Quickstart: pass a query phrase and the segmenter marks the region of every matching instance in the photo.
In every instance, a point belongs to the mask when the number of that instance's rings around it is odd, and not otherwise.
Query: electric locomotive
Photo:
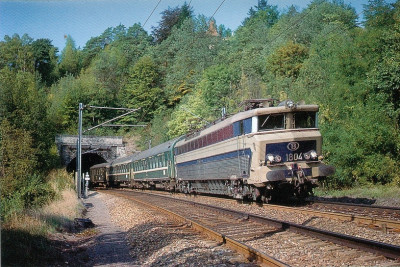
[[[334,173],[334,167],[323,164],[321,155],[322,138],[318,128],[317,119],[318,105],[295,104],[292,100],[285,101],[277,106],[273,106],[273,99],[247,100],[246,105],[246,110],[236,114],[196,133],[187,136],[176,144],[175,153],[177,174],[176,178],[177,182],[176,188],[183,192],[190,192],[207,193],[231,196],[238,199],[249,198],[266,202],[275,199],[293,196],[304,198],[312,193],[312,188],[316,187],[318,180]]]

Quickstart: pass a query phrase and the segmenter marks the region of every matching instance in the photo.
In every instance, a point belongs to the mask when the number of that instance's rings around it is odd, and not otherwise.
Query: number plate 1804
[[[303,153],[287,153],[286,156],[286,161],[294,161],[303,160]]]

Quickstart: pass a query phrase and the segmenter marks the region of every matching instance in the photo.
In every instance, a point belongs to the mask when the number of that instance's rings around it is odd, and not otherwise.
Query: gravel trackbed
[[[155,211],[144,208],[128,200],[99,192],[91,191],[87,199],[83,200],[87,209],[86,218],[91,219],[95,226],[96,236],[94,236],[86,252],[90,256],[86,266],[204,266],[257,266],[223,245],[217,243],[194,231],[186,225],[179,224],[168,217]]]
[[[96,229],[99,233],[94,240],[95,245],[88,248],[87,252],[90,258],[89,266],[130,266],[135,265],[134,262],[130,256],[128,244],[125,238],[126,234],[120,227],[112,222],[110,214],[102,196],[96,192],[92,192],[88,198],[84,199],[84,203],[87,208],[87,212],[86,217],[92,220],[96,227]]]

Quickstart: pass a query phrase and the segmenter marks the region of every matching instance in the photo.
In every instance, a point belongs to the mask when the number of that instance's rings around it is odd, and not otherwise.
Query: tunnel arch
[[[90,172],[89,171],[91,166],[98,164],[107,162],[103,157],[95,153],[85,153],[81,155],[83,156],[82,157],[81,161],[82,161],[81,165],[82,173]],[[73,158],[67,166],[66,168],[68,172],[76,172],[76,161],[77,161],[76,157],[74,158]]]

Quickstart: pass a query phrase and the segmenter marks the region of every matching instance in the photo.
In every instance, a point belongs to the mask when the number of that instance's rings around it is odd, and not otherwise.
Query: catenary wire
[[[160,4],[161,0],[159,0],[157,4],[152,11],[146,20],[142,27],[144,28],[144,27],[148,21],[149,19],[152,15],[158,6]]]
[[[208,22],[209,24],[210,22],[214,16],[218,11],[222,5],[225,1],[226,0],[222,0],[221,4],[220,4],[213,14],[210,18]]]

